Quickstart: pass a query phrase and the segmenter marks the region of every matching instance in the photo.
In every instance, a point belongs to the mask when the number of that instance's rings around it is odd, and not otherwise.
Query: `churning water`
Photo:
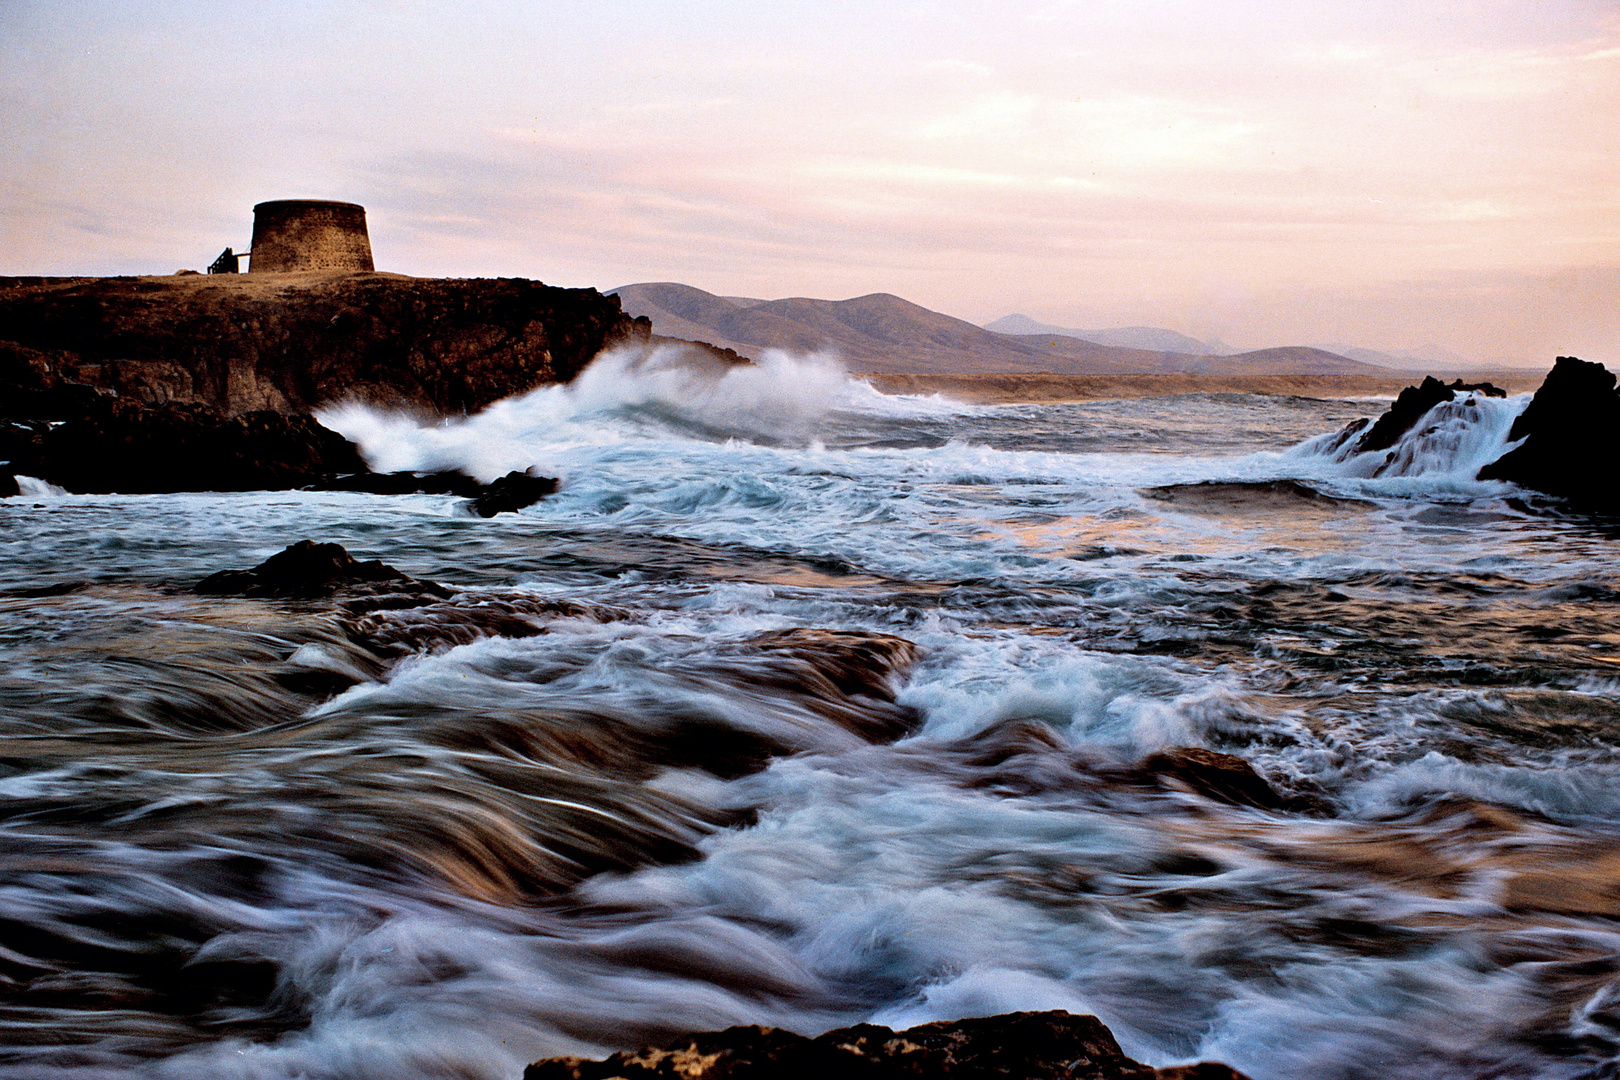
[[[314,493],[88,497],[35,490],[0,503],[0,1074],[22,1077],[513,1078],[536,1057],[635,1046],[684,1031],[758,1022],[813,1032],[869,1018],[894,1026],[1032,1007],[1096,1013],[1145,1061],[1223,1060],[1259,1079],[1614,1077],[1620,1057],[1620,601],[1613,530],[1531,511],[1509,485],[1473,481],[1526,401],[1467,398],[1440,408],[1389,453],[1354,455],[1334,433],[1380,404],[1219,394],[1124,402],[989,406],[880,395],[825,362],[782,358],[722,375],[607,356],[580,378],[438,428],[350,407],[325,416],[382,470],[460,467],[485,479],[529,465],[563,478],[560,493],[516,515],[479,521],[450,497]],[[307,536],[456,589],[430,604],[203,599],[187,589],[215,569],[249,566]],[[1151,771],[1154,754],[1184,746],[1243,757],[1281,797],[1266,809]]]

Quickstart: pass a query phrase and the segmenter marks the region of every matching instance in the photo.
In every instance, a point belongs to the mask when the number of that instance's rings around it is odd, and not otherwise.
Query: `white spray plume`
[[[732,365],[684,345],[604,351],[572,383],[545,387],[496,403],[481,413],[462,419],[426,425],[416,418],[350,402],[319,411],[319,421],[357,444],[371,467],[378,472],[459,470],[486,482],[509,471],[546,465],[553,452],[571,446],[610,443],[650,437],[800,443],[809,441],[832,410],[939,413],[963,408],[942,399],[888,397],[850,377],[837,358],[822,353],[799,357],[771,349],[754,364]]]

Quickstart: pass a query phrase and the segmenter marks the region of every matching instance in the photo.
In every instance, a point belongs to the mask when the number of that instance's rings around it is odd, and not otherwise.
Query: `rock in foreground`
[[[1524,443],[1483,468],[1478,475],[1481,480],[1506,480],[1534,490],[1565,498],[1578,508],[1620,513],[1620,395],[1616,391],[1616,376],[1601,365],[1562,355],[1508,433],[1511,440],[1524,439]]]
[[[897,1033],[887,1027],[865,1024],[835,1030],[813,1039],[784,1030],[751,1026],[685,1036],[662,1048],[615,1054],[601,1062],[567,1056],[538,1062],[525,1069],[524,1080],[840,1080],[884,1080],[919,1077],[949,1080],[1246,1080],[1228,1066],[1211,1063],[1156,1069],[1125,1057],[1109,1029],[1094,1017],[1054,1012],[1023,1012],[923,1025]]]
[[[420,589],[432,589],[437,596],[449,596],[448,592],[434,583],[417,581],[391,566],[376,560],[358,561],[341,545],[303,540],[283,550],[252,569],[219,571],[198,583],[193,591],[206,595],[241,595],[251,597],[311,598],[331,595],[342,589],[382,582],[390,587],[411,586]]]

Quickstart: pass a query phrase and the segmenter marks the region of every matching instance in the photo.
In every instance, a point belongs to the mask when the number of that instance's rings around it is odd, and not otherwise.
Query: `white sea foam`
[[[659,437],[806,442],[832,410],[849,410],[896,417],[953,414],[965,408],[943,398],[881,395],[866,383],[849,377],[837,359],[827,355],[795,356],[769,349],[756,364],[728,366],[697,360],[684,348],[665,344],[649,349],[611,349],[593,362],[571,383],[546,387],[497,403],[474,416],[430,426],[410,416],[352,404],[333,406],[318,413],[322,423],[360,445],[370,465],[379,471],[460,469],[486,481],[513,469],[545,464],[550,457],[569,448]]]
[[[18,474],[15,478],[21,497],[36,498],[62,496],[69,494],[66,489],[35,477]]]
[[[1471,393],[1438,404],[1422,417],[1387,450],[1355,452],[1355,439],[1343,440],[1338,433],[1328,433],[1306,441],[1289,456],[1297,460],[1323,459],[1331,465],[1318,475],[1382,481],[1425,481],[1429,491],[1442,484],[1458,490],[1485,488],[1476,479],[1478,472],[1518,444],[1508,441],[1509,430],[1532,398],[1527,393],[1504,399]],[[1424,490],[1414,484],[1385,483],[1382,487],[1393,492]],[[1508,485],[1494,484],[1488,490],[1503,491]]]

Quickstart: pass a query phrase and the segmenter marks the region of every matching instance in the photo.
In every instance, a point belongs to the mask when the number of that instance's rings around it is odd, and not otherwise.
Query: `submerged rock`
[[[1508,433],[1509,439],[1525,441],[1479,471],[1479,480],[1506,480],[1543,493],[1564,497],[1579,508],[1613,512],[1620,511],[1620,395],[1616,391],[1616,376],[1600,364],[1562,355]]]
[[[781,1029],[750,1026],[685,1036],[660,1048],[615,1054],[602,1061],[563,1056],[534,1063],[525,1070],[524,1080],[825,1080],[830,1077],[869,1080],[929,1077],[945,1080],[1223,1080],[1245,1080],[1228,1066],[1209,1063],[1157,1069],[1126,1057],[1109,1030],[1096,1017],[1049,1010],[926,1024],[898,1032],[869,1023],[833,1030],[813,1039]]]
[[[1300,481],[1285,479],[1268,481],[1203,481],[1139,489],[1141,494],[1157,501],[1176,504],[1178,509],[1217,514],[1250,513],[1270,508],[1283,512],[1298,510],[1302,504],[1312,504],[1320,508],[1365,508],[1375,505],[1367,501],[1330,495]]]
[[[1287,802],[1243,759],[1234,755],[1195,747],[1180,747],[1154,753],[1141,762],[1141,770],[1163,781],[1169,781],[1218,801],[1269,810],[1283,809]]]

